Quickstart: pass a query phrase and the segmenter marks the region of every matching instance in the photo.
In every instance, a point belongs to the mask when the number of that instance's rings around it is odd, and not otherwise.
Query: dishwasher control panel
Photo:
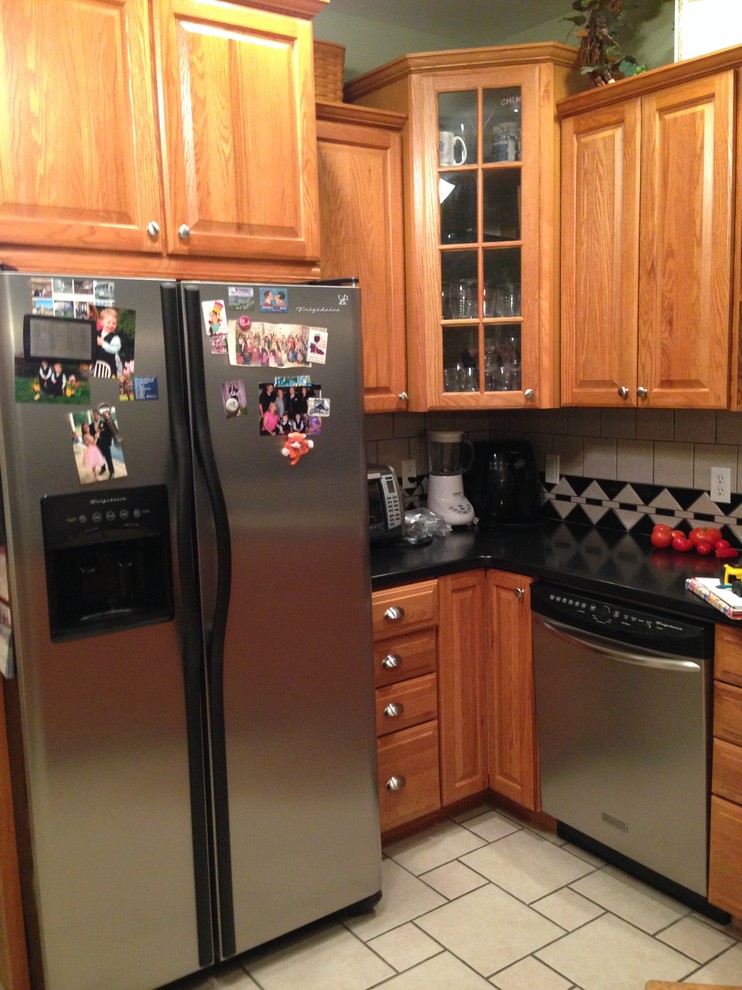
[[[567,588],[536,581],[531,587],[531,606],[533,611],[582,630],[647,648],[699,659],[713,655],[713,627],[695,621],[691,622],[655,611],[649,611],[606,598],[600,598]]]

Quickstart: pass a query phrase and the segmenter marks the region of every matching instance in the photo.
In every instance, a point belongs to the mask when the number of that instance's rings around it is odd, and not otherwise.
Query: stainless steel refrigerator
[[[6,683],[23,853],[24,898],[35,981],[49,990],[149,990],[336,911],[374,903],[381,886],[371,652],[371,627],[358,290],[346,286],[193,283],[0,273],[0,459],[16,672]]]

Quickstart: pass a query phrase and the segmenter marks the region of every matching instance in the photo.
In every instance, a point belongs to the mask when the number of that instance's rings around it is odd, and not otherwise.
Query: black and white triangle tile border
[[[717,503],[703,490],[564,475],[557,484],[546,484],[542,478],[543,502],[542,512],[546,519],[633,533],[637,535],[650,535],[655,523],[665,523],[686,532],[695,527],[717,526],[732,543],[742,544],[742,494],[733,494],[732,501],[726,505]]]

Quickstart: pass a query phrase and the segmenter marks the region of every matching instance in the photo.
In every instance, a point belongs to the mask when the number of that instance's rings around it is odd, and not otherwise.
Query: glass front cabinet
[[[559,403],[559,295],[559,132],[554,103],[575,88],[575,50],[564,45],[536,44],[406,56],[348,83],[345,97],[367,105],[403,111],[409,116],[405,145],[405,178],[408,364],[408,390],[411,409],[546,407]]]

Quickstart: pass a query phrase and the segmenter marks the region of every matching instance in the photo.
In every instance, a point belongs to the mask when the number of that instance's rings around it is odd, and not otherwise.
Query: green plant
[[[572,9],[578,13],[563,18],[576,25],[576,34],[580,41],[578,61],[582,75],[588,75],[595,84],[599,85],[646,71],[647,67],[624,50],[624,44],[632,35],[639,22],[657,13],[664,0],[573,0]]]

